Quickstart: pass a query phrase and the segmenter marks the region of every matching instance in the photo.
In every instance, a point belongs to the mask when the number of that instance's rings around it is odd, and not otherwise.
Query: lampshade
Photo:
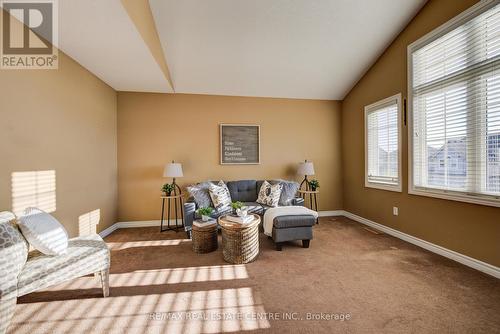
[[[174,178],[179,177],[183,177],[182,165],[179,163],[171,162],[173,163],[170,163],[165,166],[163,176],[166,177],[172,177]]]
[[[311,162],[305,161],[307,162],[303,162],[299,163],[298,172],[299,175],[313,175],[315,174],[313,162]]]

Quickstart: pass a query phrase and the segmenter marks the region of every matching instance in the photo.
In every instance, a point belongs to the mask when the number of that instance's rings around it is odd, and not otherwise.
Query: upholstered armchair
[[[0,212],[0,334],[5,333],[13,315],[18,297],[69,280],[91,274],[98,276],[102,285],[104,298],[109,295],[109,280],[110,252],[107,246],[100,236],[96,235],[74,238],[69,240],[67,252],[62,255],[53,256],[45,255],[37,251],[28,252],[30,246],[16,225],[16,216],[10,212]]]

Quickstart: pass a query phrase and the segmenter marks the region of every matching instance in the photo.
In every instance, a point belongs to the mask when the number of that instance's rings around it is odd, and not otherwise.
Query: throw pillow
[[[212,183],[210,182],[203,182],[198,184],[192,185],[187,187],[187,190],[194,199],[195,203],[196,203],[197,207],[201,208],[202,207],[210,207],[212,206],[212,202],[209,193],[209,188]]]
[[[219,210],[224,209],[230,207],[231,203],[231,198],[229,190],[226,185],[223,181],[219,181],[218,185],[212,184],[210,185],[209,189],[209,193],[213,204],[216,209]]]
[[[278,183],[282,185],[282,189],[281,194],[279,201],[279,205],[282,206],[287,206],[291,205],[292,201],[295,197],[299,188],[299,184],[298,183],[294,181],[280,180],[276,180]]]
[[[282,185],[278,183],[273,185],[271,185],[268,181],[264,181],[259,191],[257,202],[258,203],[274,207],[278,206],[281,194],[282,189]]]
[[[60,255],[66,253],[68,245],[68,234],[62,225],[51,215],[37,208],[28,208],[24,211],[24,215],[19,220],[18,224],[22,233],[29,243],[36,249],[46,255]]]

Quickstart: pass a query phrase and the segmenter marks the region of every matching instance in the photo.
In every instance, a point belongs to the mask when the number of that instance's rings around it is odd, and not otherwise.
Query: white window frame
[[[482,0],[476,4],[452,19],[422,37],[408,46],[407,51],[407,90],[408,94],[407,99],[408,103],[407,105],[408,145],[408,192],[409,194],[443,199],[484,205],[500,207],[500,196],[490,197],[484,197],[480,194],[468,194],[451,190],[429,189],[417,189],[414,184],[413,163],[413,134],[414,130],[413,125],[413,52],[425,45],[430,43],[493,7],[497,4],[497,0]]]
[[[365,146],[364,150],[365,152],[365,187],[398,192],[402,192],[402,126],[401,122],[402,114],[402,97],[401,93],[399,93],[369,105],[365,106],[364,110]],[[398,184],[389,184],[382,182],[369,181],[368,174],[368,114],[393,103],[396,102],[397,106],[398,150]]]

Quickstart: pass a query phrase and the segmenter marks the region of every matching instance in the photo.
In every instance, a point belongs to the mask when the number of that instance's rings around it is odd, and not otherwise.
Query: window
[[[497,1],[482,1],[457,17],[414,43],[408,47],[408,62],[409,76],[408,87],[410,111],[409,136],[409,192],[415,194],[496,206],[500,206],[500,6]]]
[[[381,189],[396,191],[401,191],[401,153],[400,149],[401,143],[401,128],[400,124],[401,114],[401,93],[393,96],[365,107],[365,186]]]

